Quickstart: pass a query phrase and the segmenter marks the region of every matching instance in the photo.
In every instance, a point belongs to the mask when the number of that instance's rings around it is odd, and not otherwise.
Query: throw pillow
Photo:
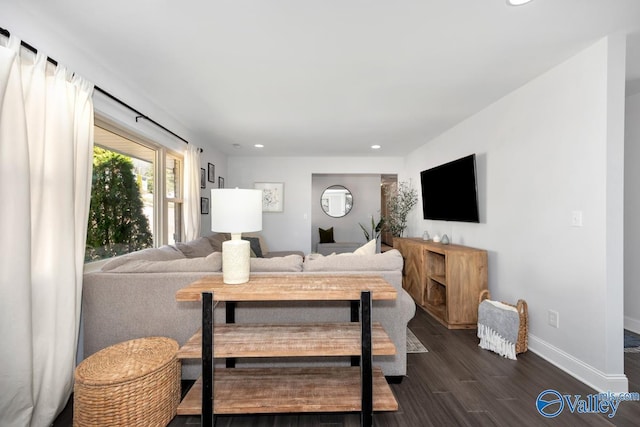
[[[202,237],[185,243],[176,243],[175,246],[188,258],[194,258],[205,257],[210,254],[214,251],[212,245],[206,237]]]
[[[261,249],[259,238],[255,237],[244,237],[243,235],[242,240],[244,240],[249,241],[252,254],[256,255],[254,256],[262,259],[263,255]]]
[[[333,227],[330,228],[325,230],[326,229],[319,228],[320,242],[321,243],[335,243],[334,237],[333,234]]]
[[[267,255],[270,252],[268,247],[265,241],[260,232],[250,232],[248,233],[243,233],[241,234],[245,237],[255,237],[259,239],[261,251],[263,257]]]
[[[375,239],[372,239],[372,240],[357,249],[353,252],[356,255],[375,255],[376,253],[376,243],[377,243]]]
[[[225,241],[230,240],[230,237],[231,238],[229,233],[213,233],[213,234],[206,236],[209,241],[210,244],[215,252],[221,252],[222,250],[222,243]]]

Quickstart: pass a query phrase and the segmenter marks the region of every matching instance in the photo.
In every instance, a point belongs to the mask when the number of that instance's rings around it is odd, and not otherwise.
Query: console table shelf
[[[356,367],[336,367],[332,368],[250,368],[217,369],[215,373],[214,388],[214,402],[215,414],[251,414],[317,412],[349,412],[361,410],[360,395],[360,369]],[[373,410],[378,411],[398,411],[398,405],[380,368],[373,368]],[[178,415],[196,415],[201,413],[202,379],[198,379],[189,391],[178,408]]]
[[[394,300],[397,296],[397,290],[380,276],[370,275],[357,275],[335,276],[305,274],[295,275],[252,276],[250,281],[244,284],[224,285],[221,276],[213,276],[205,277],[177,291],[176,296],[176,301],[201,301],[202,292],[214,292],[216,301],[326,301],[331,300],[336,301],[359,300],[362,291],[371,291],[373,300]]]
[[[360,323],[325,323],[321,324],[228,324],[216,325],[214,329],[214,358],[266,357],[277,357],[290,356],[294,357],[311,356],[347,356],[358,355],[361,349],[360,328]],[[396,353],[394,344],[379,323],[372,323],[372,349],[373,355],[392,355]],[[178,351],[178,359],[202,358],[201,346],[202,336],[201,329]]]
[[[446,276],[442,275],[432,275],[428,278],[440,284],[441,285],[446,287]]]

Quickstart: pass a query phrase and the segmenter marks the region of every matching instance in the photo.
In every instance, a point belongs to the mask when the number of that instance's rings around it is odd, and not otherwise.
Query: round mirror
[[[327,188],[323,193],[321,197],[321,205],[324,212],[331,217],[342,217],[348,214],[352,208],[353,204],[353,197],[349,190],[343,186],[338,185],[334,185]]]

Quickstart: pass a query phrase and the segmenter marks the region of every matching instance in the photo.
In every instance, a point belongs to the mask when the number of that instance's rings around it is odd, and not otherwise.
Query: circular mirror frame
[[[324,190],[321,196],[320,204],[324,213],[329,216],[335,218],[340,218],[345,216],[352,210],[353,204],[353,196],[349,189],[341,185],[331,185]],[[339,193],[344,193],[345,195],[343,200],[335,199],[339,204],[332,210],[331,204],[331,200],[327,195],[327,190],[345,190]]]

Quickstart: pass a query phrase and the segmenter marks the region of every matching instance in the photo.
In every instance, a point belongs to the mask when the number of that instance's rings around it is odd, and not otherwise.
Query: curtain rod
[[[168,133],[188,144],[188,141],[167,128],[136,109],[98,86],[94,85],[94,90],[98,91],[117,103],[137,114],[135,118],[136,124],[139,119],[145,119]],[[21,40],[21,46],[35,54],[37,53],[37,49],[26,42]],[[8,38],[10,37],[10,32],[0,26],[0,34]],[[47,57],[47,61],[57,67],[58,63],[54,58]],[[199,152],[203,152],[202,147]]]

